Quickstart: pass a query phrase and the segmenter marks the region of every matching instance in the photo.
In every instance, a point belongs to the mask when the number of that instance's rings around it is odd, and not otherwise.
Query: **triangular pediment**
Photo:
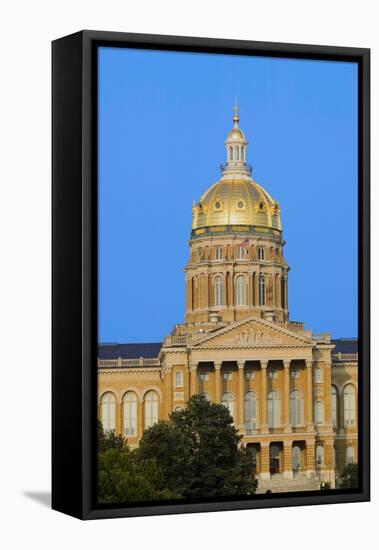
[[[205,335],[193,342],[190,347],[194,349],[212,347],[216,346],[223,347],[261,347],[284,346],[312,346],[312,340],[274,323],[255,317],[246,318],[248,319],[231,324],[224,328]]]

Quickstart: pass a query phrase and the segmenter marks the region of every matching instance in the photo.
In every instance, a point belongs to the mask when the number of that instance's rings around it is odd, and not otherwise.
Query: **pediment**
[[[254,317],[251,317],[242,321],[234,323],[224,328],[206,335],[197,340],[190,347],[194,349],[214,347],[234,347],[255,348],[283,346],[312,346],[312,340],[287,329],[274,323]]]

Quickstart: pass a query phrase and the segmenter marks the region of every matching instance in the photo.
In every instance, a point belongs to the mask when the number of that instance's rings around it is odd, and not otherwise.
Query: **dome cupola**
[[[252,169],[246,165],[246,149],[248,143],[243,132],[239,127],[239,108],[237,104],[233,107],[234,115],[233,119],[234,125],[232,129],[229,133],[225,142],[227,157],[227,162],[225,166],[223,166],[223,173],[236,173],[241,172],[250,174]]]
[[[243,131],[239,126],[239,109],[236,104],[234,108],[233,127],[228,134],[225,142],[227,163],[221,167],[222,177],[203,194],[198,203],[193,204],[192,238],[214,233],[222,234],[239,233],[250,235],[262,233],[268,233],[280,240],[281,236],[281,225],[279,204],[251,176],[251,167],[246,163],[248,142]]]

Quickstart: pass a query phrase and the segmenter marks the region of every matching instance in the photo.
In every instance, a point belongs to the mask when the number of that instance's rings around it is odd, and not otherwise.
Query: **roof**
[[[143,357],[146,358],[155,358],[157,357],[162,346],[162,343],[128,343],[124,344],[110,343],[98,344],[98,358],[105,360],[117,359],[121,357],[123,359],[131,359]]]
[[[338,339],[332,339],[331,342],[336,346],[332,352],[334,354],[340,353],[345,354],[353,354],[358,353],[358,338],[340,338]]]

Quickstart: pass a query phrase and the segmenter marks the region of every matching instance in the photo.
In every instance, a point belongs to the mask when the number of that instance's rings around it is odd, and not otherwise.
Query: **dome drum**
[[[248,225],[227,225],[223,226],[207,226],[191,230],[191,240],[209,237],[228,237],[232,236],[260,238],[261,237],[268,237],[279,242],[282,240],[282,233],[279,229]]]

